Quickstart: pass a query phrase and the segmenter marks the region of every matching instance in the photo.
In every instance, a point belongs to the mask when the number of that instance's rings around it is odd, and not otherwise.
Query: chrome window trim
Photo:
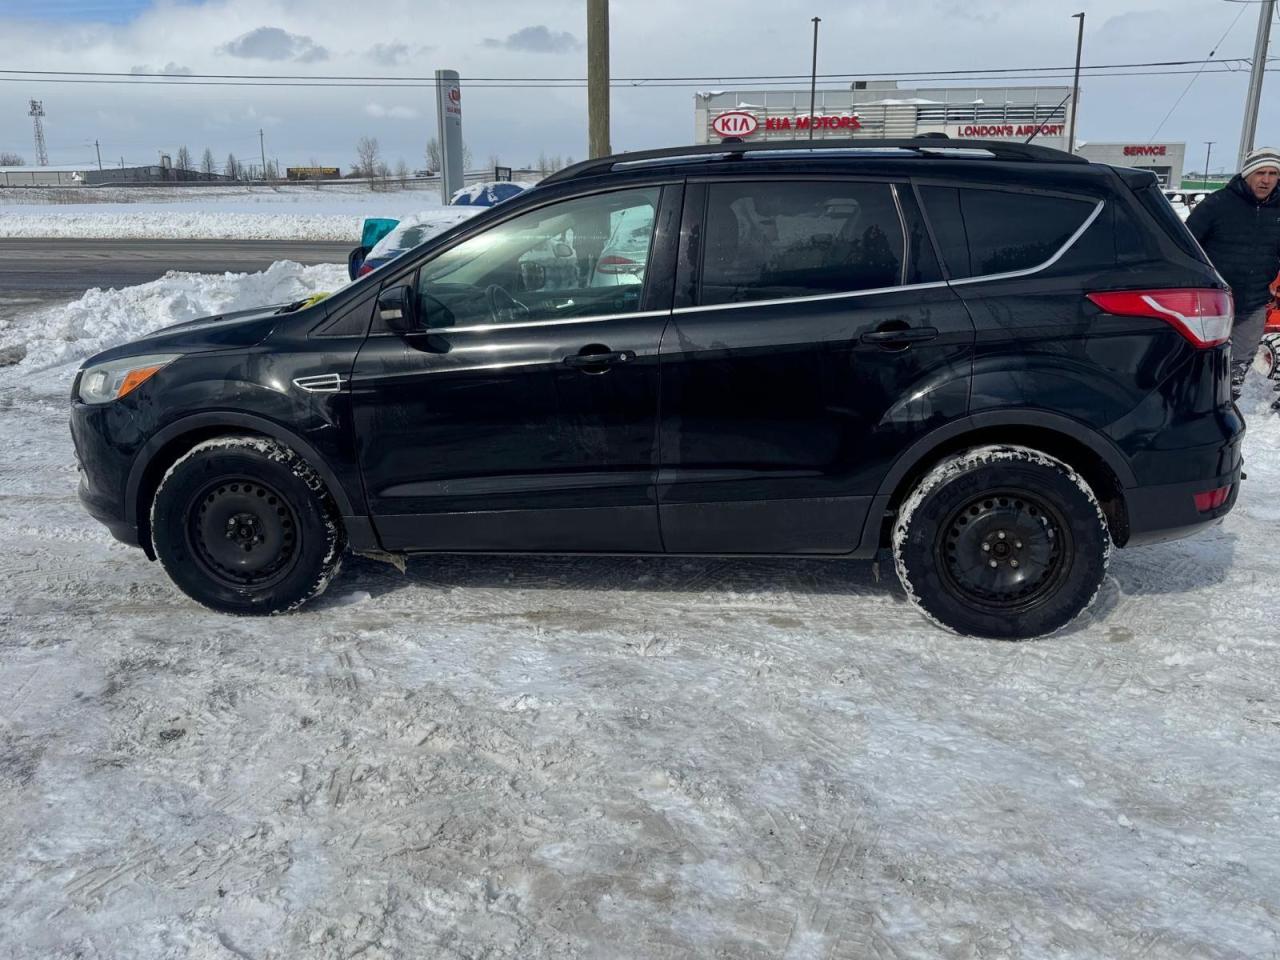
[[[906,286],[909,266],[910,247],[909,243],[907,225],[898,192],[898,185],[895,181],[889,184],[894,204],[898,217],[902,240],[902,248],[900,278],[900,286]]]
[[[1037,266],[1016,271],[1012,271],[996,274],[988,274],[965,278],[950,280],[952,286],[1026,277],[1045,270],[1060,260],[1097,219],[1105,206],[1106,200],[1099,199],[1091,213],[1080,226],[1064,243],[1052,257]]]
[[[453,327],[429,327],[413,335],[449,335],[455,333],[489,332],[513,329],[521,329],[556,326],[584,323],[593,323],[625,319],[648,319],[668,316],[671,312],[665,309],[655,311],[640,311],[558,319],[535,320],[512,323],[477,324]]]
[[[896,293],[919,290],[946,288],[949,284],[945,281],[935,281],[923,283],[874,288],[863,290],[795,297],[767,299],[705,305],[678,308],[673,311],[674,315],[731,309],[844,299]]]

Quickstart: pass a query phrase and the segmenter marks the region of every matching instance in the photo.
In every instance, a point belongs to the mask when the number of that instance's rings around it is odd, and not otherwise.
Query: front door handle
[[[579,369],[589,373],[604,372],[606,367],[627,362],[635,358],[635,353],[631,351],[612,351],[602,348],[585,347],[579,353],[565,357],[563,363],[568,366]]]
[[[939,335],[939,330],[934,327],[903,327],[899,328],[882,329],[862,334],[860,339],[862,343],[872,344],[888,347],[904,347],[914,343],[921,343],[935,340]]]

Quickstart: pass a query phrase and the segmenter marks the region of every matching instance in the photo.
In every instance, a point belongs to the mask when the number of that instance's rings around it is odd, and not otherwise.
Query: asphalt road
[[[275,260],[288,259],[304,264],[345,263],[349,250],[357,243],[254,240],[91,240],[69,239],[0,239],[0,300],[36,302],[76,297],[91,287],[122,287],[156,280],[170,270],[212,273],[231,272],[255,272],[265,269]]]

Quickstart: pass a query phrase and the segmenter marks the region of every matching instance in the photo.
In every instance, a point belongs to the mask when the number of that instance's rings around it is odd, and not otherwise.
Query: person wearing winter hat
[[[1238,397],[1260,341],[1270,298],[1269,286],[1280,266],[1280,148],[1264,147],[1249,153],[1241,170],[1225,187],[1209,195],[1192,210],[1186,224],[1232,291],[1235,319],[1232,331],[1232,393]]]

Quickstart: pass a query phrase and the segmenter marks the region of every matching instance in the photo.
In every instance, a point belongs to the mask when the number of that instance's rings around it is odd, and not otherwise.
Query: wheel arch
[[[351,517],[355,512],[347,492],[321,454],[307,441],[273,421],[251,415],[227,412],[209,412],[185,417],[161,429],[144,445],[135,458],[128,478],[125,495],[126,520],[137,527],[139,544],[150,559],[155,560],[151,539],[149,503],[169,467],[198,444],[215,437],[233,434],[267,437],[279,441],[294,450],[319,474],[343,517]]]
[[[898,507],[921,478],[943,458],[974,446],[998,443],[1029,447],[1059,459],[1078,473],[1091,486],[1107,519],[1109,532],[1116,546],[1124,546],[1129,536],[1125,489],[1136,485],[1136,479],[1125,457],[1111,440],[1089,427],[1067,417],[1034,411],[1014,413],[996,412],[967,417],[935,430],[912,445],[894,464],[877,491],[864,527],[858,553],[873,553],[890,544],[893,519]]]

